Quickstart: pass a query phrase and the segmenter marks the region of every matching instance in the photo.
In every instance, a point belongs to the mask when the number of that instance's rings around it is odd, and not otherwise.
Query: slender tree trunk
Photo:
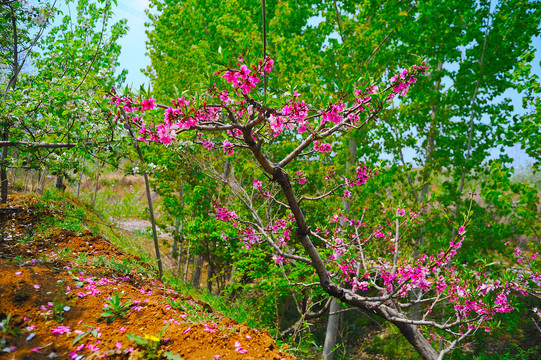
[[[56,181],[56,186],[55,184],[56,189],[62,192],[64,192],[66,188],[66,186],[63,182],[63,176],[58,175]]]
[[[323,354],[323,360],[333,360],[340,319],[340,314],[336,313],[341,309],[337,299],[333,297],[329,309],[329,315],[324,343]],[[357,142],[353,139],[349,139],[349,145],[348,143],[349,152],[345,171],[348,175],[351,167],[356,162]],[[350,202],[344,199],[343,203],[344,213],[349,214],[351,206]],[[340,223],[342,227],[344,224]]]
[[[38,184],[36,190],[36,191],[38,194],[42,193],[44,187],[44,183],[46,178],[47,169],[43,169],[43,170],[40,177],[39,178]]]
[[[178,252],[179,244],[179,227],[178,218],[176,218],[175,221],[175,227],[173,235],[173,242],[171,251],[172,253],[171,258],[172,256],[173,262],[173,268],[176,269],[178,265],[179,251]]]
[[[81,170],[77,187],[77,195],[75,196],[79,197],[80,196],[80,192],[82,184],[83,175],[83,171],[81,168]]]
[[[431,121],[429,131],[427,138],[425,158],[425,164],[422,171],[422,180],[423,184],[419,201],[424,202],[428,196],[430,189],[430,185],[429,181],[432,174],[432,166],[431,161],[435,143],[437,129],[436,124],[436,113],[438,109],[436,105],[432,105],[432,110],[430,115]],[[424,225],[421,229],[421,233],[417,244],[414,249],[414,257],[418,258],[420,254],[420,248],[424,245],[425,233],[425,229]],[[414,304],[411,309],[411,317],[416,320],[420,319],[421,308],[419,304]],[[414,289],[411,296],[415,299],[419,297],[420,293],[420,289]],[[441,87],[441,80],[435,81],[434,89],[437,93]],[[438,73],[442,70],[443,62],[439,61],[438,63],[437,72]],[[422,212],[421,211],[422,216],[426,216],[428,210],[426,204]]]
[[[334,357],[334,351],[336,343],[337,336],[339,328],[339,324],[340,314],[336,313],[340,310],[340,306],[336,298],[332,298],[329,310],[330,315],[327,324],[325,338],[324,342],[323,357],[324,360],[332,360]]]
[[[213,281],[212,282],[213,274],[213,269],[211,265],[210,261],[208,262],[207,275],[207,291],[210,293],[212,293],[212,289]]]
[[[187,281],[188,276],[188,272],[190,256],[190,245],[191,241],[189,239],[187,246],[187,251],[185,264],[184,269],[184,271],[183,280],[185,284]]]
[[[96,203],[96,199],[99,185],[99,179],[102,166],[102,164],[101,160],[98,160],[98,168],[96,172],[95,183],[95,187],[93,195],[92,204],[94,207]]]
[[[194,268],[192,276],[192,284],[195,289],[199,289],[200,287],[201,277],[202,271],[203,259],[201,255],[198,255],[195,259],[194,264]]]
[[[157,261],[158,266],[159,276],[161,279],[163,276],[163,267],[160,252],[158,239],[157,234],[156,225],[150,186],[149,181],[148,174],[145,169],[143,173],[144,176],[146,193],[147,193],[147,200],[149,208],[153,238]],[[141,165],[144,165],[144,159],[136,138],[130,125],[128,121],[127,121],[125,126],[128,131],[130,136],[132,139],[134,147],[138,154],[140,161]],[[127,120],[127,114],[122,110],[123,115],[125,120]]]
[[[8,153],[8,146],[3,146],[0,161],[0,203],[7,203],[8,188],[7,167],[6,161]],[[2,139],[7,142],[9,138],[9,129],[8,128],[4,131]]]

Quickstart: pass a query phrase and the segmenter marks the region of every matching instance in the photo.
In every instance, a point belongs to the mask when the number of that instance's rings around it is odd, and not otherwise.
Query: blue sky
[[[127,19],[129,28],[127,35],[121,39],[120,44],[122,47],[122,52],[119,58],[120,68],[124,68],[128,70],[127,83],[137,88],[142,84],[148,84],[150,80],[139,70],[150,65],[150,59],[145,55],[146,51],[146,47],[145,43],[147,39],[144,22],[148,20],[144,11],[148,8],[149,0],[118,0],[118,7],[115,13],[115,20]]]

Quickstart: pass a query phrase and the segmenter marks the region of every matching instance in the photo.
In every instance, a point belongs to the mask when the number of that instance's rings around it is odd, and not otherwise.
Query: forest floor
[[[76,232],[54,227],[46,220],[63,215],[54,209],[39,206],[36,195],[14,195],[9,198],[8,204],[0,205],[0,322],[0,359],[95,359],[105,357],[115,359],[295,359],[281,350],[266,330],[249,328],[246,323],[239,323],[216,312],[207,304],[177,292],[172,286],[153,277],[149,268],[133,255],[127,254],[104,238],[87,230]]]

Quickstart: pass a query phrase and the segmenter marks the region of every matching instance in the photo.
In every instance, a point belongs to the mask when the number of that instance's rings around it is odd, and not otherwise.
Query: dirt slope
[[[96,359],[100,358],[123,359],[165,358],[178,359],[294,359],[280,350],[266,330],[253,329],[212,311],[209,305],[178,293],[169,286],[149,276],[145,268],[132,256],[124,253],[106,240],[87,231],[76,233],[71,231],[49,228],[41,233],[35,231],[46,217],[59,216],[46,209],[37,209],[35,196],[19,195],[11,198],[7,206],[0,206],[0,320],[4,320],[0,332],[0,359]],[[109,309],[111,314],[117,308],[117,314],[106,317],[101,315]],[[113,305],[118,296],[119,304]]]

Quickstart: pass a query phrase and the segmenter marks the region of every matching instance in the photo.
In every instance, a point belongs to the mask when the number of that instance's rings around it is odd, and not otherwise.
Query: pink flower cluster
[[[425,65],[418,66],[414,65],[409,73],[407,69],[403,70],[399,75],[392,76],[390,80],[393,86],[392,93],[388,95],[388,100],[391,100],[397,95],[403,96],[406,95],[411,85],[415,83],[418,79],[413,75],[416,73],[425,73],[429,68]]]
[[[264,72],[270,73],[274,65],[274,61],[268,57],[264,61],[260,61],[258,68],[254,65],[251,70],[244,64],[240,65],[243,61],[243,59],[239,57],[239,63],[236,64],[241,66],[238,68],[227,70],[222,77],[232,84],[233,88],[240,88],[243,95],[249,94],[252,90],[256,88],[256,84],[261,81],[257,75],[263,76]]]

